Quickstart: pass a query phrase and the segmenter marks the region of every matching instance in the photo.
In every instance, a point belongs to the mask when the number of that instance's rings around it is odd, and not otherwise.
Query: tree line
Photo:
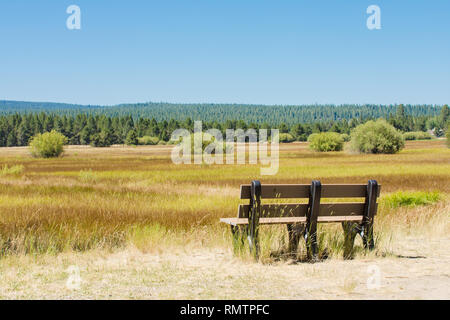
[[[378,105],[370,104],[358,105],[354,104],[332,105],[257,105],[231,104],[186,104],[154,103],[127,104],[112,106],[90,106],[50,103],[7,101],[0,101],[0,115],[5,115],[19,113],[52,113],[60,115],[75,116],[81,113],[92,115],[105,115],[111,117],[125,117],[130,115],[135,120],[142,118],[154,118],[157,122],[174,120],[183,121],[188,118],[211,122],[216,121],[223,124],[228,120],[242,120],[249,124],[251,123],[262,125],[266,123],[273,126],[284,123],[290,126],[300,123],[307,123],[348,120],[357,118],[364,119],[388,118],[396,113],[398,105]],[[438,116],[443,106],[435,105],[414,105],[404,104],[403,108],[406,114],[413,117],[428,116]]]
[[[157,141],[168,142],[173,131],[180,128],[184,128],[193,132],[194,122],[190,116],[183,120],[171,119],[169,121],[143,117],[135,118],[131,115],[119,116],[111,116],[103,114],[81,113],[73,115],[63,115],[52,113],[42,112],[38,113],[19,113],[0,115],[0,147],[27,146],[34,135],[55,130],[67,137],[69,144],[76,145],[108,146],[114,144],[138,144],[138,139],[142,137],[155,137]],[[279,129],[281,133],[290,134],[296,141],[306,141],[309,135],[313,133],[326,132],[349,133],[353,128],[374,118],[370,117],[365,118],[358,117],[347,120],[347,119],[320,121],[308,123],[288,123],[282,122],[278,125],[274,125],[267,122],[260,123],[241,120],[211,121],[203,121],[203,131],[211,128],[220,129],[224,135],[226,129],[255,129],[258,133],[258,129]],[[449,106],[442,107],[438,115],[424,115],[414,116],[407,113],[407,108],[400,104],[394,113],[387,115],[386,120],[396,128],[403,132],[434,130],[435,135],[443,136],[449,124]]]

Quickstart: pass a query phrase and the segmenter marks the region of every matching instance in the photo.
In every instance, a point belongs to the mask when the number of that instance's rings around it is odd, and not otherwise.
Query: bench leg
[[[373,250],[375,246],[373,236],[373,224],[369,224],[363,227],[363,231],[361,233],[362,238],[364,247],[366,249]]]
[[[255,260],[258,260],[259,254],[259,241],[258,237],[259,229],[259,220],[262,215],[261,208],[261,183],[257,180],[253,180],[251,183],[251,197],[250,199],[251,211],[249,212],[247,236],[249,244],[250,253],[254,256]]]
[[[358,228],[359,227],[357,224],[350,222],[344,222],[343,221],[342,226],[344,230],[344,259],[352,259],[353,255],[353,250],[355,238],[359,231]]]
[[[318,255],[317,234],[317,229],[312,232],[310,231],[305,233],[305,238],[307,250],[307,259],[313,262],[318,260]]]
[[[231,225],[232,238],[233,244],[233,248],[235,253],[240,253],[242,250],[244,246],[244,239],[246,232],[246,227],[242,226],[235,226]]]
[[[374,217],[376,213],[376,202],[378,195],[379,188],[376,180],[369,180],[367,187],[366,203],[363,222],[361,225],[361,230],[360,235],[362,236],[363,242],[365,249],[373,250],[375,246],[374,241],[373,229]]]
[[[313,262],[318,261],[318,255],[317,232],[317,222],[320,210],[321,192],[322,189],[321,182],[317,180],[313,180],[311,185],[310,194],[309,205],[309,209],[306,216],[307,220],[304,237],[306,242],[308,259]]]
[[[249,244],[250,254],[257,260],[259,256],[259,226],[252,227],[250,226],[248,227],[247,236],[248,242]]]
[[[294,254],[297,252],[299,243],[301,237],[304,232],[304,225],[288,224],[287,223],[288,237],[289,235],[288,251],[290,254]]]

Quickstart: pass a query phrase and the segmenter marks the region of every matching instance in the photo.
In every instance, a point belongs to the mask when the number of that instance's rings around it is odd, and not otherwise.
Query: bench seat
[[[306,224],[308,218],[304,217],[281,217],[277,218],[259,218],[259,224],[265,225],[282,224],[295,224],[297,223],[302,224]],[[362,222],[364,216],[322,216],[318,217],[317,221],[322,223],[333,222]],[[248,225],[249,221],[248,218],[221,218],[220,222],[228,224],[233,226],[244,225]]]

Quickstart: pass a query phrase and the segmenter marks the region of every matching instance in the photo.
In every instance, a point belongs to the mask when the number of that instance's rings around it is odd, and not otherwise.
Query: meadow
[[[306,142],[280,145],[280,170],[275,176],[259,176],[260,165],[176,165],[171,162],[170,155],[171,146],[164,146],[95,148],[80,146],[67,146],[63,157],[55,159],[36,159],[31,157],[27,148],[0,148],[0,271],[9,272],[14,259],[30,259],[27,263],[41,259],[53,264],[65,255],[75,255],[78,262],[92,254],[113,255],[123,252],[134,252],[138,255],[169,255],[182,251],[186,260],[192,252],[220,252],[234,259],[253,264],[248,256],[233,257],[229,227],[219,224],[219,217],[235,217],[238,204],[239,184],[247,184],[253,179],[259,179],[264,183],[310,183],[312,179],[318,179],[325,183],[365,183],[374,177],[382,186],[379,211],[375,223],[377,250],[369,254],[364,253],[358,240],[356,261],[367,259],[385,259],[405,255],[408,250],[399,249],[398,243],[411,238],[429,241],[447,239],[450,229],[450,150],[445,145],[445,140],[407,142],[405,149],[396,155],[363,155],[344,152],[316,153],[309,150]],[[286,231],[279,227],[269,227],[273,232],[263,232],[263,251],[260,266],[286,261],[281,253],[286,244]],[[342,228],[338,225],[327,225],[320,228],[321,249],[329,251],[329,260],[342,264]],[[224,296],[208,291],[203,297],[240,297],[244,291]],[[10,287],[6,292],[14,292],[13,297],[22,297]],[[169,297],[167,292],[154,297]],[[171,270],[169,262],[164,270]],[[299,257],[304,253],[301,245]],[[193,297],[188,294],[177,297]],[[217,259],[212,255],[208,259]],[[257,294],[250,297],[261,297]]]
[[[86,147],[67,147],[64,157],[56,159],[35,159],[29,156],[26,148],[1,149],[0,167],[4,168],[0,178],[0,232],[1,236],[0,249],[2,254],[15,253],[55,253],[67,250],[81,251],[100,247],[113,248],[132,243],[142,246],[149,250],[158,249],[173,241],[182,243],[195,242],[214,244],[227,243],[227,229],[217,223],[220,217],[234,216],[238,203],[239,184],[249,183],[253,179],[259,179],[264,183],[309,183],[313,179],[318,179],[325,183],[364,183],[371,178],[376,178],[383,187],[383,196],[398,191],[438,192],[442,199],[446,199],[449,191],[450,165],[450,153],[441,141],[409,143],[407,149],[396,155],[352,155],[345,153],[315,153],[307,149],[307,144],[299,143],[282,145],[279,171],[277,175],[259,177],[259,165],[173,165],[170,158],[171,146],[139,147],[120,147],[101,149]],[[380,218],[403,219],[397,207],[381,206]]]

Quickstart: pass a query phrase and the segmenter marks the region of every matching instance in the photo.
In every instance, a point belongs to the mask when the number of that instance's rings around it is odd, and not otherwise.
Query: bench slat
[[[277,217],[302,217],[306,216],[306,213],[308,209],[308,204],[265,204],[261,205],[261,218],[266,217],[264,218]],[[251,207],[250,205],[239,205],[238,212],[238,218],[248,218]]]
[[[308,204],[265,204],[261,206],[262,218],[291,217],[305,217],[308,209]],[[325,203],[320,205],[319,217],[336,216],[348,216],[363,215],[365,206],[365,203]],[[238,218],[248,218],[251,207],[250,205],[239,205],[238,214]]]
[[[321,197],[324,198],[362,198],[366,197],[367,188],[366,184],[362,185],[356,184],[349,184],[335,185],[331,184],[329,185],[322,185],[322,192]],[[377,198],[380,194],[380,187],[378,191]]]
[[[265,199],[284,198],[309,198],[310,189],[310,185],[300,184],[287,184],[283,185],[267,184],[262,186],[261,191],[261,198]],[[367,186],[366,184],[337,184],[335,185],[331,184],[329,185],[322,185],[322,198],[361,198],[366,196]],[[250,199],[250,185],[241,185],[240,194],[240,199]],[[377,197],[380,195],[381,184],[379,185]]]
[[[320,205],[319,216],[342,216],[363,215],[364,213],[365,203],[324,203]]]
[[[276,224],[289,224],[302,223],[302,224],[306,223],[306,217],[282,217],[278,218],[260,218],[259,224],[271,225]],[[324,223],[339,222],[362,222],[363,216],[325,216],[323,217],[318,217],[318,222]],[[220,218],[220,222],[235,226],[240,225],[248,225],[248,218]]]
[[[265,199],[282,198],[308,198],[309,196],[310,185],[302,184],[288,184],[284,185],[276,184],[265,184],[261,186],[261,198]],[[251,185],[241,185],[240,199],[251,199],[250,191]]]
[[[278,218],[260,218],[259,223],[260,224],[277,224],[298,223],[306,223],[306,218],[304,217],[280,217]],[[248,223],[248,219],[246,218],[221,218],[220,220],[221,222],[233,225],[247,225]]]

